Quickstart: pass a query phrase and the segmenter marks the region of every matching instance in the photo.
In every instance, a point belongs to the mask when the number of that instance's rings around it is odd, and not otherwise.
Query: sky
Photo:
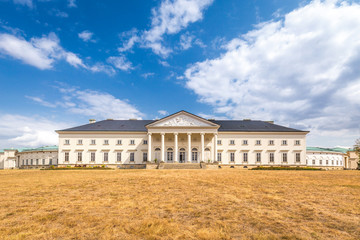
[[[330,0],[325,1],[295,0],[131,0],[0,0],[0,148],[19,147],[33,147],[58,143],[56,130],[87,124],[89,119],[157,119],[184,109],[203,118],[272,120],[281,125],[309,131],[306,145],[326,147],[340,146],[351,147],[360,134],[360,1]]]

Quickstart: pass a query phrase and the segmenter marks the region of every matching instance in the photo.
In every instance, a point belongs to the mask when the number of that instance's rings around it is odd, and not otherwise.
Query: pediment
[[[181,113],[174,114],[159,120],[155,122],[148,125],[148,127],[214,127],[218,126],[218,125],[204,119],[195,115],[190,114],[186,112],[179,112]]]

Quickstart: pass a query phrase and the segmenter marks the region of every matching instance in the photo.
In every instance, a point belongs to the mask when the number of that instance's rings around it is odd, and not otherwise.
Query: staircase
[[[160,163],[158,167],[158,169],[202,169],[206,167],[207,166],[203,166],[199,163]]]

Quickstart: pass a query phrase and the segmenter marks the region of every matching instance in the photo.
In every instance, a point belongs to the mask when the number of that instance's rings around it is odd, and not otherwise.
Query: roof
[[[36,148],[14,148],[4,149],[0,150],[0,154],[1,153],[7,150],[11,150],[20,152],[24,152],[39,151],[56,151],[58,150],[58,146],[54,145],[52,146],[44,146]]]
[[[220,125],[219,132],[307,132],[274,124],[267,122],[263,121],[245,120],[208,120],[211,122]],[[129,132],[133,131],[138,132],[147,132],[147,127],[145,126],[155,121],[153,120],[105,120],[101,121],[67,129],[61,130],[60,131],[110,131]]]
[[[330,148],[314,147],[307,147],[306,151],[322,152],[329,152],[342,153],[346,154],[348,151],[352,151],[352,149],[342,148],[336,147],[338,148]]]

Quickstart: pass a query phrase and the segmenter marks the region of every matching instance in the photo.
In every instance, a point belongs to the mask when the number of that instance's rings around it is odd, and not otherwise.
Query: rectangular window
[[[230,162],[234,162],[235,160],[235,154],[236,153],[232,152],[230,154]]]
[[[295,145],[300,145],[300,140],[295,140]]]
[[[261,140],[256,140],[256,145],[261,145]]]
[[[52,165],[52,159],[49,159],[49,165]]]
[[[78,145],[82,145],[82,140],[78,140]]]
[[[269,145],[274,145],[274,140],[269,140]]]
[[[287,153],[283,153],[282,156],[282,160],[283,162],[287,162]]]
[[[117,162],[121,162],[121,152],[117,152]]]
[[[217,140],[217,145],[221,145],[222,143],[222,141],[221,140]]]
[[[117,140],[117,145],[122,145],[122,140]]]
[[[235,145],[235,140],[230,140],[230,145]]]
[[[29,165],[33,165],[33,159],[31,159],[31,164]]]
[[[319,164],[322,165],[322,160],[319,160]]]
[[[169,152],[171,151],[167,152],[167,161],[171,161],[169,162],[173,161],[173,152]]]
[[[134,152],[131,152],[130,155],[130,162],[134,162]]]
[[[193,162],[197,162],[198,158],[198,153],[194,151],[192,153],[192,160]]]
[[[109,140],[104,140],[104,145],[108,145],[109,144]]]
[[[95,152],[91,152],[91,157],[90,161],[93,162],[95,162]]]
[[[315,160],[312,160],[312,164],[315,165]]]
[[[274,161],[274,153],[269,153],[269,162],[273,163]]]
[[[338,165],[338,159],[336,162],[336,165]]]
[[[69,145],[70,144],[70,140],[66,139],[65,141],[65,145]]]
[[[248,140],[243,140],[243,145],[248,145]]]
[[[248,153],[243,153],[243,162],[248,162]]]
[[[130,140],[130,145],[135,145],[135,140]]]
[[[300,153],[296,153],[296,162],[300,162],[301,160],[300,155],[301,157]]]
[[[326,159],[326,165],[330,164],[329,163],[328,159],[327,161]]]
[[[104,152],[104,162],[108,162],[108,152]]]
[[[144,152],[143,155],[143,162],[146,162],[147,160],[147,152]]]
[[[63,161],[68,162],[69,160],[69,152],[66,152],[65,155],[65,160]]]
[[[221,152],[218,152],[217,155],[217,161],[220,162],[222,161],[222,156]]]
[[[82,161],[82,152],[78,152],[78,157],[77,161],[80,162]]]
[[[39,159],[36,159],[36,165],[39,165]]]
[[[332,165],[334,165],[334,160],[332,160]]]
[[[42,165],[45,165],[45,159],[42,160]]]
[[[91,141],[91,145],[96,145],[96,140],[92,139]]]
[[[259,152],[257,153],[256,154],[256,162],[261,162],[261,153]]]
[[[282,145],[287,145],[287,140],[282,140]]]
[[[148,141],[147,140],[143,140],[143,144],[146,145],[148,144]]]

